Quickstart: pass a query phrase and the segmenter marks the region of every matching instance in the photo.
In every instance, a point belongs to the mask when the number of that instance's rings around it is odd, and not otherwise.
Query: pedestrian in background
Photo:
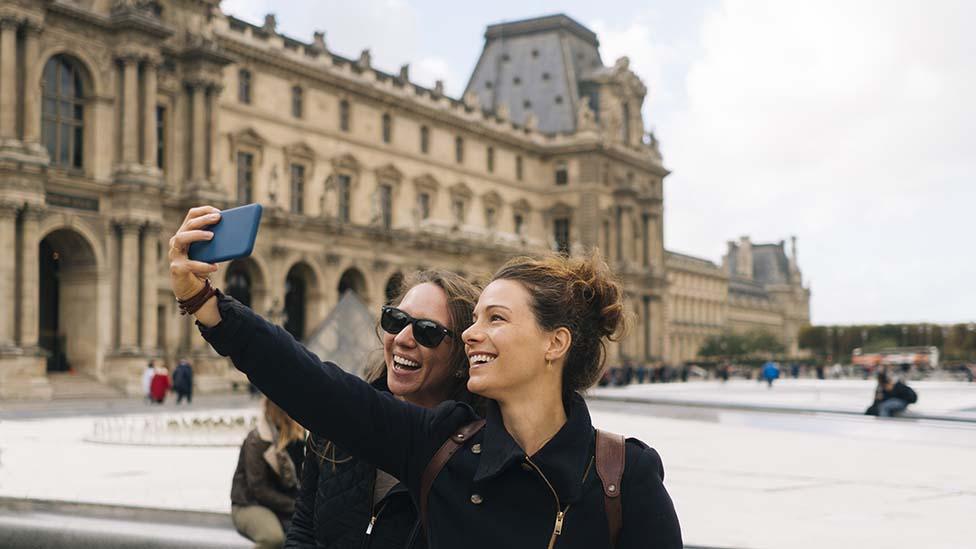
[[[150,397],[151,401],[157,404],[163,404],[167,393],[171,387],[171,382],[167,368],[164,366],[159,366],[154,372],[150,385]]]
[[[180,404],[184,397],[188,404],[192,403],[193,379],[193,372],[190,363],[185,359],[181,359],[178,365],[173,372],[173,389],[177,396],[176,404]]]
[[[291,517],[295,509],[295,501],[299,488],[298,476],[303,462],[303,442],[305,435],[303,427],[289,417],[283,410],[268,399],[262,398],[262,410],[257,419],[257,425],[247,436],[242,444],[232,482],[231,495],[232,510],[231,517],[237,531],[255,543],[255,549],[275,549],[283,546]]]
[[[147,369],[143,371],[141,382],[142,390],[147,404],[151,404],[153,402],[150,391],[153,378],[155,374],[155,365],[153,360],[150,360],[147,365]]]
[[[771,389],[773,383],[780,375],[780,370],[777,364],[771,360],[765,363],[761,372],[761,378],[767,382],[767,386]]]

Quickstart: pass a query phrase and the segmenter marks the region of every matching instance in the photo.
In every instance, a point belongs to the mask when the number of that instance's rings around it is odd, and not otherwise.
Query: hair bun
[[[615,340],[622,328],[624,317],[622,299],[622,291],[619,283],[607,264],[598,255],[594,254],[589,256],[570,260],[569,267],[574,276],[573,286],[585,310],[581,311],[580,317],[585,320],[580,328],[592,330],[599,336]]]

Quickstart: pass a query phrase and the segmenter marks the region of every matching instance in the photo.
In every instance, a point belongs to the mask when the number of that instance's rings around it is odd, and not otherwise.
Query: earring
[[[551,359],[547,359],[547,370],[551,372],[553,367]]]

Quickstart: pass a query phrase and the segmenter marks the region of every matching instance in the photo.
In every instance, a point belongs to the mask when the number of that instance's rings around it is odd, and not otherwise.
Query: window
[[[543,72],[541,76],[542,78],[542,80],[547,81],[550,79],[550,73],[547,72]]]
[[[300,214],[304,212],[305,166],[300,164],[292,164],[290,172],[291,176],[290,208],[292,213]]]
[[[567,166],[565,162],[559,162],[556,164],[555,175],[555,185],[566,185],[568,182],[568,170]]]
[[[423,220],[429,219],[430,215],[430,194],[426,192],[421,192],[418,196],[418,208],[420,219]]]
[[[337,187],[338,217],[339,221],[346,223],[350,222],[351,190],[351,177],[348,175],[338,175],[337,180]]]
[[[163,106],[157,106],[156,111],[156,166],[161,170],[163,170],[165,166],[165,160],[166,112],[166,108]]]
[[[485,213],[486,227],[490,229],[494,229],[496,222],[496,209],[493,207],[489,207],[485,209]]]
[[[563,100],[562,96],[560,95],[556,95],[558,96],[555,96],[554,100],[556,104],[562,104]]]
[[[609,260],[610,248],[610,233],[611,229],[609,220],[604,220],[602,224],[603,242],[603,247],[602,252],[604,260]]]
[[[252,77],[251,72],[245,69],[239,70],[238,88],[239,102],[250,105],[252,97]]]
[[[513,84],[515,85],[519,85],[521,82],[521,78],[517,76],[513,78]]]
[[[493,147],[488,147],[486,153],[486,168],[489,173],[494,173],[494,151]]]
[[[381,184],[379,187],[379,193],[381,216],[381,221],[383,229],[388,230],[392,229],[392,186],[388,184]]]
[[[522,214],[516,213],[513,218],[514,224],[514,231],[516,235],[522,235],[523,231],[524,222],[524,218]]]
[[[523,108],[526,109],[531,109],[532,105],[532,104],[530,100],[524,100],[523,103]]]
[[[350,103],[346,100],[341,100],[339,107],[339,126],[341,131],[348,132],[350,129]]]
[[[630,144],[631,140],[631,121],[630,108],[628,103],[623,103],[622,114],[623,119],[622,130],[622,139],[625,144]]]
[[[291,104],[292,110],[292,116],[296,118],[303,118],[303,89],[298,86],[292,87],[292,100]]]
[[[429,150],[429,128],[426,126],[421,126],[420,131],[420,149],[422,154],[428,154]]]
[[[568,218],[556,218],[554,221],[554,236],[556,245],[556,249],[560,254],[568,255],[570,251],[570,241],[569,237],[570,227],[570,223]]]
[[[382,117],[382,139],[384,143],[389,144],[392,139],[392,120],[390,115],[385,113]]]
[[[455,198],[452,202],[452,211],[455,223],[459,225],[464,223],[465,219],[465,204],[463,198]]]
[[[84,102],[82,73],[80,67],[67,56],[57,55],[47,62],[44,70],[42,124],[42,139],[48,151],[51,164],[65,168],[82,168],[83,157]]]
[[[517,180],[520,181],[523,179],[523,163],[522,156],[518,155],[515,160],[515,175]]]
[[[462,137],[458,136],[455,140],[455,155],[457,163],[463,163],[464,157],[464,142]]]
[[[237,202],[240,204],[248,204],[253,202],[253,177],[254,155],[246,152],[239,152],[237,156]]]

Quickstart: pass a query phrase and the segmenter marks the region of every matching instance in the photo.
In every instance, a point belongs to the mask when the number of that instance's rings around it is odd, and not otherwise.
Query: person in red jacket
[[[167,368],[165,366],[161,366],[156,369],[156,371],[150,383],[150,397],[153,403],[162,404],[168,391],[171,387],[171,382],[169,377]]]

